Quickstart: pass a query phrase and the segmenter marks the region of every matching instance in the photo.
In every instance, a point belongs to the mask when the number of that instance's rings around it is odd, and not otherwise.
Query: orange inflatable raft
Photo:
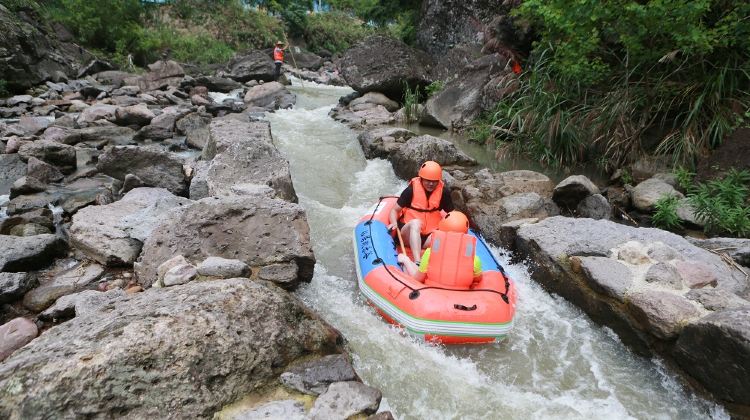
[[[477,238],[476,255],[480,258],[482,265],[482,279],[467,289],[458,289],[440,285],[440,279],[429,279],[424,284],[417,281],[403,271],[397,262],[397,250],[395,241],[387,229],[389,213],[396,202],[397,197],[383,197],[371,213],[362,217],[354,230],[354,241],[356,268],[360,291],[387,322],[400,326],[410,333],[425,340],[447,344],[484,343],[501,341],[506,337],[512,327],[516,301],[516,291],[512,281],[497,262],[478,233],[472,230],[468,232]]]

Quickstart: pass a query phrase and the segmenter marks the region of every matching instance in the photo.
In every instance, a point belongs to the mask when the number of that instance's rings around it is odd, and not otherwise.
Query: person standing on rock
[[[277,41],[274,48],[273,53],[273,57],[275,65],[274,80],[278,80],[281,72],[281,67],[284,61],[284,52],[290,45],[284,45],[281,41]]]
[[[397,228],[401,229],[402,236],[407,239],[415,261],[419,264],[422,249],[429,241],[430,234],[435,230],[442,219],[442,211],[449,212],[455,210],[449,192],[442,180],[442,168],[437,162],[427,161],[421,165],[417,177],[411,179],[408,186],[401,194],[391,211],[389,218],[390,223],[389,230]]]

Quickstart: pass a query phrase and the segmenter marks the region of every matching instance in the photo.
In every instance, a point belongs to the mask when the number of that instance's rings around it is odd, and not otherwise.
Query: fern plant
[[[658,200],[654,205],[656,210],[652,217],[652,222],[654,226],[667,230],[674,230],[682,227],[679,216],[677,214],[677,207],[679,202],[679,198],[673,195],[665,195]]]
[[[698,220],[704,223],[706,232],[716,234],[727,234],[740,237],[750,237],[750,205],[748,201],[750,189],[750,172],[731,169],[724,178],[697,185],[688,197]]]

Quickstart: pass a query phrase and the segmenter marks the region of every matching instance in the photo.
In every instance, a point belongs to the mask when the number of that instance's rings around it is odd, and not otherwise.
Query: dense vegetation
[[[683,168],[679,168],[676,173],[679,186],[687,194],[687,203],[693,208],[697,220],[704,225],[704,229],[707,234],[715,235],[745,237],[750,236],[750,172],[746,171],[731,170],[722,178],[694,184],[693,179],[694,174]],[[677,212],[679,205],[679,199],[673,196],[665,196],[656,202],[656,206],[652,221],[655,226],[670,230],[677,230],[683,227]]]
[[[644,1],[618,0],[607,2],[592,0],[526,0],[515,11],[516,18],[531,24],[539,34],[523,73],[513,94],[477,124],[473,132],[474,138],[491,141],[529,153],[539,160],[553,165],[570,166],[586,160],[595,160],[605,168],[617,167],[647,151],[673,156],[675,163],[691,165],[696,157],[720,143],[727,133],[746,122],[750,93],[750,5],[746,0],[708,0]]]
[[[327,50],[332,53],[341,52],[366,36],[378,30],[388,31],[398,36],[413,37],[413,23],[418,2],[385,1],[381,2],[331,1],[324,6],[331,11],[312,14],[313,5],[311,0],[176,0],[157,2],[137,0],[51,0],[47,1],[23,0],[8,0],[6,6],[12,10],[31,9],[48,20],[61,22],[73,32],[79,42],[103,56],[113,59],[121,65],[144,65],[167,53],[177,60],[196,63],[216,63],[228,60],[234,52],[262,48],[270,48],[276,40],[285,40],[288,36],[302,41],[313,51]],[[402,7],[408,3],[412,8],[403,12]]]

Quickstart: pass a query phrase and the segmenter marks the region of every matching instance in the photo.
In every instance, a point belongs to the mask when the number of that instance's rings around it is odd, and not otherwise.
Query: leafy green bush
[[[688,199],[693,208],[698,220],[705,224],[705,229],[708,233],[719,234],[728,234],[741,237],[748,237],[750,233],[750,205],[749,200],[750,172],[731,169],[724,178],[711,181],[697,185],[689,195]]]
[[[307,41],[309,49],[315,52],[325,49],[333,53],[344,51],[356,43],[374,32],[372,29],[366,26],[359,20],[341,12],[330,12],[328,13],[318,13],[310,15],[307,20],[307,26],[304,31],[304,36]]]
[[[621,175],[620,179],[623,185],[628,185],[628,184],[632,185],[634,181],[634,179],[631,173],[628,169],[623,169]]]
[[[676,196],[670,195],[665,195],[655,202],[655,212],[652,217],[652,221],[653,225],[659,228],[667,230],[674,230],[681,227],[681,223],[676,211],[679,200]]]
[[[225,43],[216,39],[206,32],[187,33],[163,26],[158,28],[151,28],[144,30],[136,50],[138,55],[142,57],[144,62],[150,62],[159,58],[158,53],[169,49],[171,53],[171,58],[181,62],[187,62],[199,64],[204,64],[225,62],[232,57],[234,50]]]
[[[427,97],[431,97],[437,93],[443,90],[445,84],[444,82],[440,80],[436,80],[429,84],[425,89],[425,90]]]
[[[604,2],[593,0],[525,0],[515,11],[516,16],[532,25],[540,35],[526,64],[534,68],[521,77],[520,86],[516,94],[495,110],[497,127],[507,131],[509,137],[528,145],[520,149],[530,150],[564,166],[571,166],[590,156],[607,156],[610,167],[619,167],[648,147],[650,151],[673,156],[676,163],[689,162],[700,152],[720,144],[724,137],[737,126],[737,112],[748,108],[750,101],[750,22],[750,4],[744,0],[730,0],[719,2],[690,0],[635,2],[623,0]]]
[[[683,166],[679,166],[674,169],[675,178],[676,176],[678,186],[684,191],[686,192],[691,190],[693,181],[695,174]]]
[[[138,44],[138,38],[142,31],[143,14],[145,10],[139,0],[99,0],[95,1],[83,0],[53,0],[47,10],[51,18],[64,24],[73,32],[78,41],[87,46],[109,52],[114,52],[119,48],[126,48]]]
[[[499,102],[494,110],[488,116],[492,133],[499,133],[498,141],[511,141],[516,151],[525,153],[544,164],[556,167],[572,165],[584,160],[588,145],[586,141],[588,125],[583,122],[585,105],[574,95],[563,89],[553,89],[549,87],[561,84],[560,80],[554,79],[553,74],[544,70],[546,61],[540,59],[531,70],[528,79],[520,84],[515,77],[508,77],[503,88],[513,91],[506,100]],[[511,90],[513,83],[517,84],[516,90]]]
[[[3,79],[0,79],[0,97],[5,97],[10,95],[10,93],[7,88],[7,81]]]

